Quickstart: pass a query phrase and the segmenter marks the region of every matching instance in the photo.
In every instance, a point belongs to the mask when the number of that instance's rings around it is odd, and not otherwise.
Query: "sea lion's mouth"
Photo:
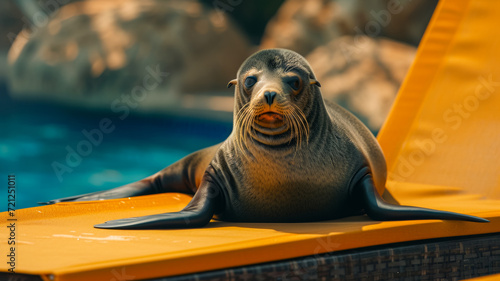
[[[284,116],[276,112],[270,111],[257,115],[255,118],[253,128],[259,132],[268,135],[274,135],[281,134],[288,130],[288,126],[284,121]]]
[[[283,115],[279,114],[280,113],[273,112],[269,111],[271,112],[266,112],[261,114],[257,116],[255,122],[259,125],[263,127],[270,128],[279,128],[283,126],[284,124],[284,120]]]
[[[280,114],[273,112],[267,112],[262,114],[261,114],[257,117],[259,121],[271,123],[280,122],[284,121],[283,120],[283,116]]]

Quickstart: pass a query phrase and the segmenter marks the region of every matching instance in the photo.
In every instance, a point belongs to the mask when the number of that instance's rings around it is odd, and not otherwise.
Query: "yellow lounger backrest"
[[[384,151],[388,165],[389,175],[389,190],[395,194],[407,184],[418,184],[447,187],[451,191],[478,194],[491,199],[500,199],[500,30],[498,26],[500,22],[500,1],[482,1],[454,0],[441,2],[437,8],[419,49],[414,63],[402,86],[388,119],[379,134],[378,139]],[[403,196],[396,198],[401,202],[410,199]]]

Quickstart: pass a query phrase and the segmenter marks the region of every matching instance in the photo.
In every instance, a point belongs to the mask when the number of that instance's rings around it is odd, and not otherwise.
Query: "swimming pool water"
[[[44,103],[9,102],[8,106],[2,105],[0,112],[0,152],[1,176],[5,177],[3,186],[7,186],[7,174],[16,174],[16,209],[37,206],[37,202],[47,201],[52,199],[108,189],[139,180],[156,172],[194,151],[223,141],[230,133],[232,126],[230,122],[221,122],[170,116],[161,116],[131,115],[122,120],[111,113],[96,113]],[[111,133],[102,133],[102,139],[95,130],[100,130],[99,125],[107,117],[114,129]],[[71,150],[82,152],[80,161],[73,155],[66,159]],[[5,200],[0,206],[0,211],[7,211],[7,195],[3,191]],[[94,132],[93,143],[81,132]]]

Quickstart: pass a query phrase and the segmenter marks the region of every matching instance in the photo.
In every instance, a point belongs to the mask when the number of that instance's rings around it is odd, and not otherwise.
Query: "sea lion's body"
[[[246,60],[238,71],[238,78],[230,82],[229,86],[235,85],[234,131],[223,143],[195,152],[152,176],[138,182],[108,191],[50,201],[54,203],[62,201],[106,199],[166,192],[179,192],[194,194],[193,200],[180,212],[111,221],[95,226],[101,228],[172,228],[199,227],[207,224],[214,215],[220,220],[242,222],[295,222],[328,220],[367,212],[370,217],[379,220],[420,219],[456,219],[483,222],[487,220],[475,217],[448,212],[389,204],[380,197],[385,188],[386,166],[383,154],[374,136],[358,119],[336,104],[325,102],[311,68],[303,57],[291,51],[279,49],[259,51]]]
[[[215,172],[214,178],[225,192],[225,209],[219,216],[222,220],[239,221],[265,221],[282,222],[326,220],[342,217],[360,212],[351,201],[348,187],[353,176],[362,168],[370,165],[377,175],[379,185],[383,187],[385,183],[385,161],[376,141],[371,133],[349,113],[335,104],[325,107],[326,113],[318,118],[322,118],[322,128],[312,128],[308,144],[298,150],[271,150],[267,147],[253,148],[251,157],[240,157],[231,135],[221,146],[211,163]]]

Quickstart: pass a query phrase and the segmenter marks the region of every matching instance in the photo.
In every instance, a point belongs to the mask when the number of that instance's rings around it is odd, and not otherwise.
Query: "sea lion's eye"
[[[245,79],[244,84],[246,88],[250,88],[257,82],[257,78],[254,76],[249,76]]]
[[[289,77],[287,80],[287,84],[295,91],[299,90],[300,86],[300,79],[298,77],[294,76],[293,77]]]

